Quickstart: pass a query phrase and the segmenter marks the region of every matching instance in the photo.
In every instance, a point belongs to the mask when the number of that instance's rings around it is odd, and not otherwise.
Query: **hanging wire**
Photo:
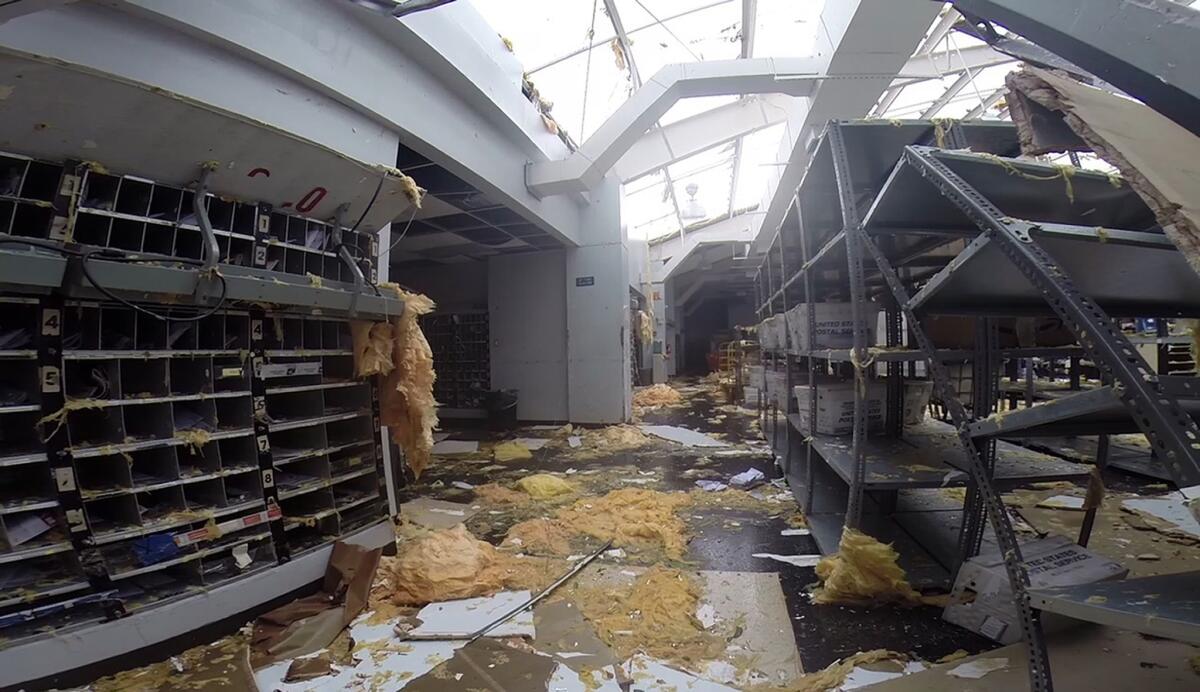
[[[952,47],[960,62],[963,66],[968,76],[968,81],[982,106],[986,103],[985,99],[979,90],[975,82],[975,77],[964,59],[956,41],[953,36],[953,31],[947,35],[948,45]]]
[[[640,0],[635,0],[636,4],[640,7],[660,26],[688,52],[695,61],[701,61],[700,57],[666,25],[664,21],[660,19]]]
[[[593,49],[587,51],[583,96],[581,112],[580,141],[586,140],[586,134],[585,129],[589,83],[590,79],[590,71]],[[595,32],[595,26],[599,0],[594,0],[590,27],[587,38],[589,45],[594,38]]]

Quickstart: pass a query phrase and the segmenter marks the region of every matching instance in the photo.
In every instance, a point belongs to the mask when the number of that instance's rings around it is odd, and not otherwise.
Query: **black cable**
[[[143,314],[163,322],[183,322],[198,321],[212,315],[222,308],[227,296],[227,282],[221,274],[215,273],[221,285],[220,297],[216,305],[199,315],[188,317],[177,317],[165,316],[132,303],[116,295],[96,281],[88,266],[88,260],[97,255],[108,261],[132,263],[147,261],[143,258],[133,258],[113,249],[93,249],[82,251],[66,247],[53,242],[31,238],[9,237],[0,237],[0,244],[13,244],[39,248],[55,252],[65,257],[76,257],[81,259],[81,268],[85,277],[94,288],[110,299]],[[202,261],[188,258],[169,258],[171,262],[195,266],[202,266]]]
[[[356,232],[359,227],[372,208],[382,188],[382,186],[387,177],[385,172],[381,177],[374,192],[371,197],[363,212],[353,226],[349,230],[349,232]]]

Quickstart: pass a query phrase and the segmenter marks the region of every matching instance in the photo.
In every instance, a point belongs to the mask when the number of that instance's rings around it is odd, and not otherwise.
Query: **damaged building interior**
[[[1200,1],[1144,0],[8,0],[0,14],[0,690],[179,691],[801,692],[1200,689]]]

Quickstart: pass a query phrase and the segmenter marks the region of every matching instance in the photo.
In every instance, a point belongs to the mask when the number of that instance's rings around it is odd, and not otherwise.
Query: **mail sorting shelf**
[[[201,260],[204,240],[194,210],[192,191],[128,175],[112,175],[88,164],[80,164],[81,190],[72,225],[59,235],[52,230],[55,198],[64,172],[64,164],[33,160],[16,154],[0,153],[0,232],[25,237],[71,241],[85,245],[136,253]],[[263,268],[267,270],[300,275],[310,274],[321,279],[350,283],[355,279],[333,245],[332,224],[283,212],[253,202],[231,200],[210,194],[206,196],[206,211],[218,242],[221,263]],[[370,277],[376,241],[368,234],[344,229],[343,240],[366,277]],[[256,262],[255,244],[263,246]]]
[[[97,548],[105,572],[128,610],[224,582],[254,568],[276,563],[276,552],[265,525],[185,549],[166,559],[147,557],[150,536],[185,532],[212,519],[223,521],[266,510],[253,433],[250,371],[242,354],[249,344],[249,312],[222,311],[197,322],[163,322],[119,305],[68,301],[63,315],[63,389],[69,403],[65,421],[72,457],[90,533],[89,542]],[[174,317],[191,317],[195,310],[174,309]]]
[[[438,377],[434,386],[435,399],[443,406],[460,409],[483,408],[483,396],[490,388],[490,344],[488,314],[484,312],[457,312],[427,315],[421,318],[421,326],[428,339],[438,367]]]
[[[288,544],[294,554],[320,546],[337,536],[377,520],[384,514],[378,480],[382,475],[376,428],[372,420],[373,388],[369,382],[354,379],[350,334],[347,322],[278,315],[270,317],[266,334],[267,348],[263,377],[266,382],[265,409],[279,501],[284,513]]]

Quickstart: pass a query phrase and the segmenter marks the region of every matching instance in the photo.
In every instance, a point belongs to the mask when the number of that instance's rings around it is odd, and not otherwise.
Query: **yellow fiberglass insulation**
[[[350,326],[353,339],[355,376],[366,377],[376,375],[386,375],[394,368],[393,357],[394,346],[393,326],[386,322],[351,321]]]
[[[513,440],[500,443],[493,447],[494,460],[502,462],[525,459],[530,459],[532,455],[529,449],[517,441]]]
[[[572,484],[557,476],[550,474],[536,474],[522,478],[516,482],[516,486],[533,498],[541,500],[574,493],[576,489]]]
[[[504,580],[495,548],[471,535],[463,525],[459,524],[452,528],[431,533],[401,546],[399,555],[382,563],[382,571],[388,582],[386,591],[390,601],[398,605],[413,606],[440,601],[490,595],[502,590]]]
[[[846,528],[843,532],[837,553],[822,559],[816,566],[816,574],[822,583],[812,592],[812,602],[819,604],[855,604],[859,605],[892,603],[913,605],[921,603],[921,596],[908,582],[905,572],[897,563],[898,554],[890,545],[882,543],[872,537],[854,529]]]
[[[382,424],[389,427],[393,441],[404,451],[407,463],[417,478],[428,464],[433,444],[432,432],[438,423],[433,387],[436,376],[431,349],[418,323],[418,318],[431,312],[435,306],[434,302],[424,295],[411,293],[394,284],[384,284],[383,287],[391,288],[404,303],[404,314],[392,320],[393,336],[393,367],[390,372],[379,374],[383,379],[379,395]]]

